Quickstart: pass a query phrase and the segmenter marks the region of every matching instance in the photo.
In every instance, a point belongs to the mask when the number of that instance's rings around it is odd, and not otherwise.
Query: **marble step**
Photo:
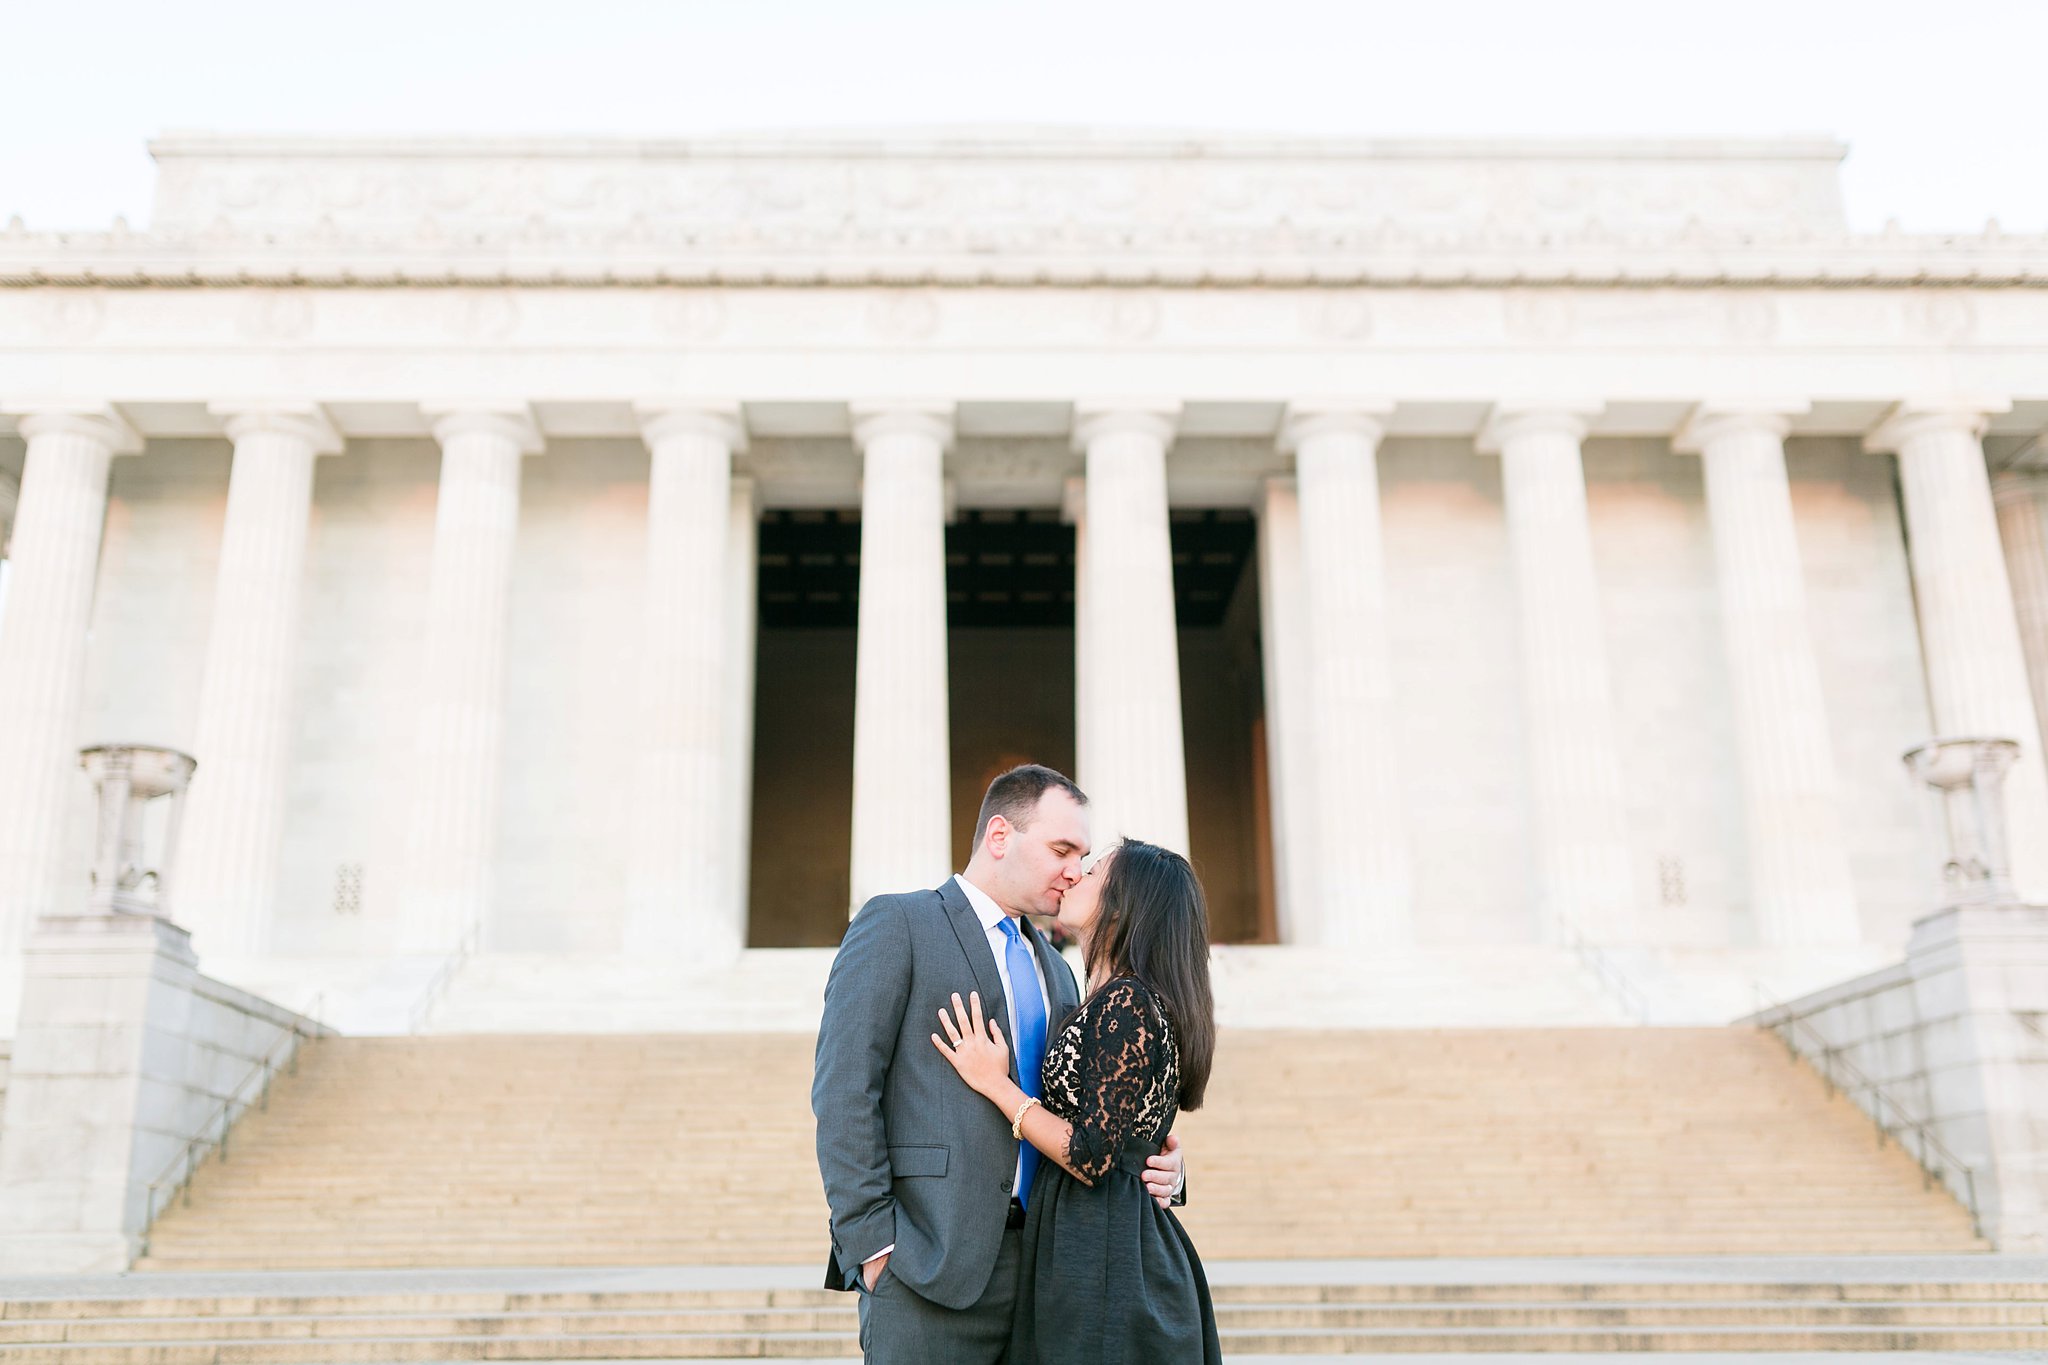
[[[1981,1249],[1960,1206],[1893,1145],[1879,1146],[1870,1121],[1754,1029],[1719,1028],[1226,1033],[1207,1106],[1178,1125],[1194,1157],[1194,1200],[1181,1215],[1206,1255],[1239,1257],[1759,1251],[1928,1251]],[[154,1229],[145,1267],[518,1264],[558,1255],[581,1265],[676,1261],[805,1262],[818,1256],[824,1217],[808,1104],[811,1040],[782,1035],[619,1037],[342,1038],[319,1043],[234,1132],[228,1161],[210,1161]]]
[[[594,1337],[543,1335],[388,1335],[342,1338],[60,1343],[0,1346],[0,1359],[20,1365],[351,1365],[357,1362],[431,1362],[465,1360],[693,1360],[746,1358],[854,1359],[860,1354],[853,1331],[829,1332],[728,1333],[702,1332],[610,1334]],[[1720,1326],[1656,1328],[1333,1329],[1327,1328],[1230,1330],[1222,1335],[1226,1355],[1382,1355],[1392,1353],[1596,1352],[2030,1351],[2048,1346],[2048,1329],[2009,1327]]]

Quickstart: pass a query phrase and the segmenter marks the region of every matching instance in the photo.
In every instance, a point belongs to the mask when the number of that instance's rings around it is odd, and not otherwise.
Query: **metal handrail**
[[[250,1104],[240,1098],[253,1082],[262,1082],[254,1104],[266,1112],[271,1081],[281,1067],[289,1074],[296,1074],[300,1041],[331,1032],[316,1017],[324,1001],[324,992],[316,993],[303,1012],[292,1014],[287,1032],[279,1038],[239,1084],[232,1088],[147,1190],[146,1217],[141,1231],[139,1255],[148,1254],[150,1232],[159,1213],[159,1193],[167,1191],[163,1207],[182,1192],[187,1208],[190,1204],[190,1181],[207,1154],[217,1150],[222,1161],[227,1160],[229,1132],[238,1115],[235,1111],[238,1104],[245,1113]],[[217,1136],[208,1136],[218,1124]]]
[[[1918,1142],[1917,1162],[1922,1169],[1924,1187],[1931,1189],[1936,1179],[1947,1185],[1947,1170],[1952,1169],[1962,1176],[1965,1200],[1974,1236],[1983,1237],[1974,1171],[1932,1132],[1933,1120],[1916,1118],[1904,1105],[1845,1056],[1845,1049],[1832,1043],[1805,1016],[1794,1012],[1789,1004],[1773,1002],[1760,981],[1751,980],[1760,1007],[1752,1017],[1757,1027],[1770,1030],[1786,1047],[1791,1058],[1814,1064],[1832,1094],[1840,1092],[1856,1104],[1859,1093],[1871,1098],[1871,1108],[1858,1104],[1877,1127],[1879,1147],[1894,1138],[1909,1156],[1915,1154],[1900,1134],[1910,1132]],[[1802,1029],[1813,1040],[1813,1051],[1802,1053],[1793,1034]],[[1895,1117],[1895,1123],[1888,1123],[1883,1112],[1888,1109]]]
[[[447,954],[415,1002],[408,1016],[408,1034],[420,1033],[433,1009],[445,993],[458,971],[476,950],[480,930],[478,925],[472,924],[463,933],[454,949]]]
[[[1573,924],[1560,925],[1561,939],[1593,975],[1602,989],[1617,999],[1626,1013],[1639,1025],[1648,1024],[1650,1011],[1648,995],[1607,951],[1588,940]]]

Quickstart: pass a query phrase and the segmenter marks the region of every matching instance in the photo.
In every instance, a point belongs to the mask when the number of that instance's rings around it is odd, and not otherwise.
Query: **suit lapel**
[[[1070,974],[1063,970],[1064,963],[1048,942],[1028,919],[1021,922],[1039,962],[1041,973],[1053,997],[1047,1001],[1047,1019],[1049,1028],[1060,1019],[1063,1013],[1078,1003],[1065,988]]]
[[[996,963],[983,925],[955,879],[950,877],[939,888],[940,898],[972,971],[983,1002],[984,1017],[1007,1021],[1007,1005]],[[1016,1065],[1012,1058],[1012,1074]]]

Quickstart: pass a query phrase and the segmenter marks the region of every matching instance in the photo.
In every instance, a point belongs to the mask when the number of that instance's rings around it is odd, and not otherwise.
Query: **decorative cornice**
[[[680,233],[603,234],[550,231],[512,242],[344,238],[286,240],[231,231],[192,237],[145,234],[0,232],[0,288],[44,287],[180,288],[203,287],[434,288],[476,286],[545,288],[954,286],[1023,288],[1049,286],[1489,288],[1534,287],[2048,287],[2048,236],[1839,234],[1784,240],[1716,240],[1704,230],[1637,242],[1591,232],[1520,241],[1427,235],[1385,224],[1344,233],[1299,231],[1213,242],[1149,240],[1142,234],[1083,231],[1006,252],[983,252],[952,232],[929,232],[920,250],[850,231],[835,244],[793,244],[782,252],[735,240],[660,241]]]

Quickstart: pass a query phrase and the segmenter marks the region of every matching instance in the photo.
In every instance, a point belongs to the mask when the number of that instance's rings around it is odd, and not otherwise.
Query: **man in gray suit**
[[[938,889],[877,896],[861,908],[844,936],[827,985],[812,1088],[818,1157],[831,1216],[826,1288],[857,1291],[865,1359],[885,1365],[970,1365],[1004,1359],[1018,1283],[1024,1193],[1039,1156],[1023,1151],[1002,1117],[962,1082],[931,1042],[942,1006],[975,990],[1011,1042],[1013,1080],[1019,1055],[1043,1057],[1044,1033],[1080,1002],[1075,976],[1023,916],[1056,914],[1062,893],[1079,882],[1090,841],[1085,796],[1073,782],[1049,768],[1029,764],[999,775],[983,800],[969,866]],[[1147,1187],[1162,1204],[1180,1195],[1182,1159],[1175,1139],[1146,1174]],[[1036,1075],[1019,1083],[1037,1094]]]

